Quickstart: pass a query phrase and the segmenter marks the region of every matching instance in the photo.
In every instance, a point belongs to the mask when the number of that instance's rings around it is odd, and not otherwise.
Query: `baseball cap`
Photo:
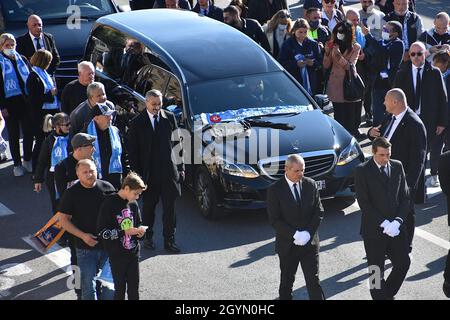
[[[96,137],[85,133],[78,133],[72,138],[71,143],[71,144],[73,148],[74,149],[82,147],[94,145],[94,141],[96,140]]]
[[[98,104],[94,106],[91,112],[93,117],[100,115],[110,116],[114,115],[115,111],[115,110],[111,108],[106,104]]]

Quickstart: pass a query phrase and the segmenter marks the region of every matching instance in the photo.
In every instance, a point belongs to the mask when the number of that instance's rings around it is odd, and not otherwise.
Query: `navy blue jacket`
[[[207,16],[210,18],[223,22],[223,10],[220,8],[210,4],[208,8],[208,12]],[[200,7],[198,2],[192,10],[193,12],[200,13]]]
[[[296,54],[301,54],[305,56],[312,55],[314,62],[312,67],[307,66],[309,80],[313,94],[316,94],[317,86],[317,70],[321,68],[323,60],[323,56],[320,52],[320,49],[317,42],[308,38],[305,39],[302,46],[298,43],[295,37],[290,37],[282,45],[278,59],[285,69],[298,81],[303,85],[302,80],[300,76],[300,69],[297,65],[297,62],[295,58]]]
[[[366,47],[365,52],[369,52],[371,65],[375,78],[375,86],[379,88],[385,87],[386,88],[392,88],[400,65],[402,61],[404,50],[404,44],[402,40],[398,38],[393,40],[386,41],[382,40],[376,40],[370,33],[365,36],[366,42]],[[382,79],[380,75],[380,71],[386,71],[388,75],[388,79]]]

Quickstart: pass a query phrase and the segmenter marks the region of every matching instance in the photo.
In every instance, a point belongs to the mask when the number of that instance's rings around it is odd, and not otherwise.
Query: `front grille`
[[[331,171],[335,164],[335,150],[325,150],[323,151],[311,152],[300,154],[305,161],[305,177],[315,178]],[[269,158],[258,161],[258,165],[260,172],[260,174],[265,175],[272,179],[277,180],[285,175],[285,164],[288,156],[277,157]]]

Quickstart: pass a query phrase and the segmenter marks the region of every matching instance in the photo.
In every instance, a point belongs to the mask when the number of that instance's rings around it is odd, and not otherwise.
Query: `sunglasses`
[[[425,54],[422,52],[410,52],[410,56],[413,57],[415,57],[417,55],[419,57],[423,56]]]
[[[71,122],[67,122],[69,123],[60,124],[60,126],[62,126],[67,127],[71,125]]]
[[[335,2],[335,0],[324,0],[325,3],[328,4],[332,3],[333,5]]]
[[[280,14],[280,19],[282,19],[291,18],[291,16],[289,14],[285,15],[287,14],[282,14],[281,16]]]

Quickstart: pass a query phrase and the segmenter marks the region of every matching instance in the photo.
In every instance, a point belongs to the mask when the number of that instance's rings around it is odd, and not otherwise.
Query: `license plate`
[[[322,190],[326,188],[326,184],[325,180],[320,180],[315,182],[316,184],[316,186],[318,190]]]

